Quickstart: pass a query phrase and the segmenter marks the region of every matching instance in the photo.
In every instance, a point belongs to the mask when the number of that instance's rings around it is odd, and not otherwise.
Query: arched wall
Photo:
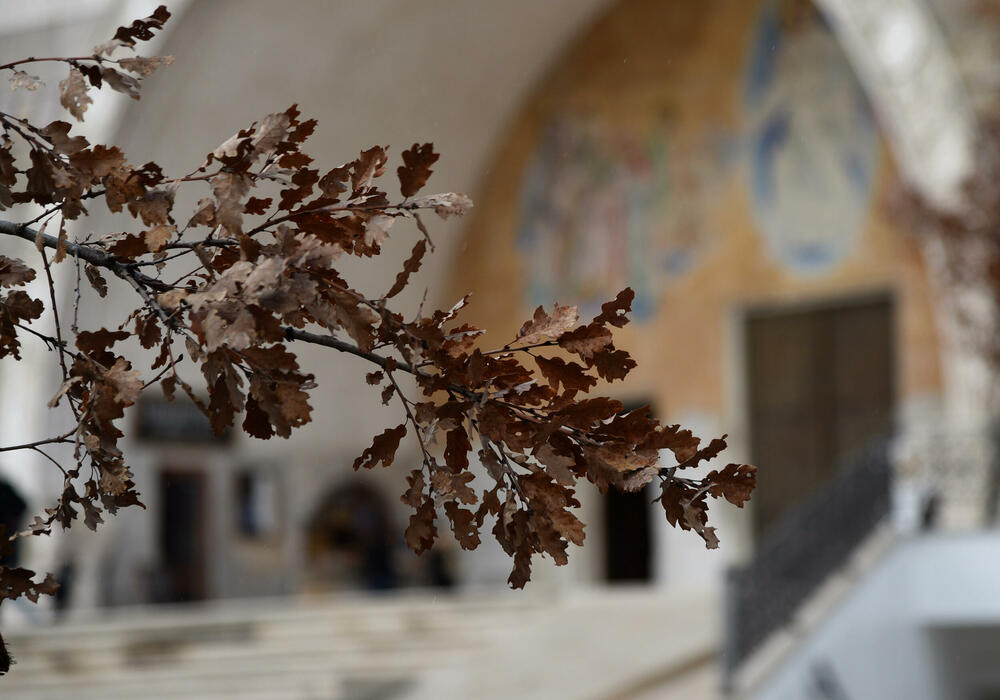
[[[477,255],[493,256],[489,265],[475,264],[459,276],[459,285],[506,292],[472,306],[500,332],[522,311],[508,292],[510,279],[520,279],[509,253],[496,253],[490,246],[512,243],[503,228],[510,215],[495,204],[498,191],[509,202],[526,140],[526,124],[577,80],[605,81],[613,95],[629,87],[617,84],[606,52],[631,42],[648,48],[622,57],[622,65],[641,63],[637,71],[650,71],[650,35],[679,58],[663,75],[683,75],[682,66],[698,61],[710,82],[741,51],[702,19],[685,20],[692,3],[649,4],[639,24],[604,19],[608,34],[578,75],[561,56],[575,35],[610,4],[605,0],[504,3],[422,3],[419,10],[401,0],[360,3],[298,2],[293,9],[272,2],[224,0],[200,3],[169,1],[174,17],[165,33],[144,52],[175,53],[178,62],[149,81],[140,103],[105,94],[92,108],[86,129],[92,140],[121,143],[134,161],[157,160],[169,168],[187,166],[247,122],[297,101],[321,122],[312,148],[327,163],[344,161],[361,146],[390,142],[397,150],[416,140],[434,140],[443,154],[431,187],[481,192],[484,211],[478,211],[466,237],[460,238],[461,221],[436,226],[440,253],[418,281],[434,289],[456,259],[460,268]],[[0,14],[12,19],[0,31],[17,32],[18,41],[7,35],[4,43],[13,52],[21,39],[57,54],[75,52],[105,37],[114,26],[150,12],[156,0],[93,0],[49,5],[43,14],[17,0],[0,0]],[[317,397],[317,413],[323,416],[296,449],[296,458],[320,474],[345,465],[330,465],[329,435],[338,437],[338,460],[352,458],[387,417],[382,411],[345,411],[340,396],[370,391],[356,380],[357,367],[326,367],[328,391]],[[882,100],[873,31],[882,3],[844,0],[821,0],[878,110],[888,124],[928,128],[897,98]],[[664,352],[640,351],[640,360],[651,373],[634,386],[672,366],[692,366],[692,355],[725,356],[722,328],[695,342],[678,343],[668,329]],[[777,284],[778,293],[806,297],[829,288],[827,282],[788,283],[762,259],[752,258],[744,280],[760,275]],[[667,301],[676,324],[700,324],[698,310],[684,311],[683,298],[706,287],[696,276],[674,285]],[[679,90],[702,110],[728,119],[726,100],[691,82]],[[859,289],[890,284],[867,263],[848,263],[849,271],[837,274]],[[936,387],[934,362],[923,357],[904,370],[916,394]],[[918,345],[934,334],[918,300],[903,320]],[[720,397],[726,378],[698,369],[691,378],[690,387]],[[717,309],[726,309],[734,288],[708,280],[708,296]],[[902,256],[911,262],[890,283],[913,286],[919,263],[906,245]],[[705,431],[712,431],[729,410],[718,401],[701,411]],[[249,448],[247,454],[284,457],[284,444],[274,442]],[[872,245],[883,252],[898,244],[877,222]],[[718,60],[688,51],[705,39],[719,46]],[[897,153],[917,149],[894,130],[888,141]],[[683,403],[683,389],[658,398],[664,410]],[[737,257],[752,247],[753,238],[738,226]],[[923,157],[896,157],[919,176]],[[544,86],[557,88],[547,99],[531,86],[548,73]],[[307,511],[309,489],[294,489],[304,501],[290,505],[295,510]],[[581,56],[581,43],[595,43],[593,30],[566,55]],[[892,7],[923,7],[918,0],[895,0]],[[933,96],[938,104],[954,104],[956,98],[949,93]],[[383,274],[394,275],[399,262],[389,257]],[[728,190],[718,194],[732,205],[741,195]],[[111,321],[121,309],[102,307],[99,312]],[[724,15],[732,15],[732,3],[714,3]],[[616,116],[628,118],[629,103],[622,102]],[[459,241],[467,240],[471,253],[457,253]],[[481,239],[499,232],[493,244]],[[31,426],[44,427],[44,415]],[[309,360],[323,367],[321,356]]]
[[[350,3],[303,0],[287,6],[263,0],[215,0],[189,4],[177,15],[160,51],[176,56],[175,64],[148,80],[141,101],[127,104],[115,139],[134,161],[156,160],[167,172],[186,171],[201,162],[207,151],[250,122],[297,101],[305,115],[319,119],[319,126],[305,147],[321,167],[338,165],[373,144],[389,144],[391,156],[416,141],[433,141],[442,155],[429,186],[436,191],[469,191],[484,171],[494,140],[537,76],[604,0],[564,0],[548,3],[435,2],[416,5],[398,0]],[[364,383],[364,362],[312,348],[295,348],[306,369],[315,373],[322,388],[312,393],[314,422],[297,434],[294,442],[237,440],[229,459],[234,463],[280,463],[285,485],[293,558],[302,555],[301,528],[325,485],[336,481],[379,431],[400,421],[396,407],[382,408],[377,391]],[[462,222],[428,222],[438,250],[412,282],[413,298],[402,301],[414,308],[426,286],[431,300],[450,307],[443,284]],[[394,244],[383,258],[366,262],[364,275],[374,286],[393,278],[419,232],[404,225],[393,229]],[[370,476],[394,507],[405,510],[398,500],[415,446],[405,444],[393,469]],[[252,564],[237,560],[222,531],[215,533],[212,546],[234,560],[225,565],[232,571],[252,575]],[[143,449],[148,470],[156,469],[157,454]],[[300,570],[302,561],[277,562],[291,571]],[[507,573],[482,577],[501,585]],[[409,512],[399,512],[397,522],[405,522]]]
[[[936,391],[940,385],[929,293],[915,240],[892,224],[883,207],[895,170],[877,125],[864,117],[843,116],[833,137],[825,137],[819,111],[801,108],[808,87],[780,87],[758,99],[749,96],[755,37],[763,30],[754,3],[718,2],[707,8],[635,0],[619,3],[581,37],[537,86],[497,149],[467,229],[467,244],[455,269],[454,289],[476,289],[491,302],[472,309],[485,326],[502,338],[545,296],[531,294],[532,283],[554,300],[587,302],[632,283],[639,293],[640,321],[624,331],[624,342],[638,347],[640,369],[623,391],[630,393],[661,378],[680,374],[658,401],[671,416],[684,406],[699,406],[719,415],[724,411],[722,365],[723,328],[706,329],[734,307],[857,294],[879,289],[899,289],[904,305],[900,331],[904,356],[901,379],[904,396]],[[611,170],[626,168],[608,154],[614,148],[639,150],[632,181],[660,188],[667,200],[653,202],[667,211],[650,225],[664,241],[641,240],[640,254],[661,254],[656,270],[644,260],[623,260],[620,267],[587,256],[583,239],[572,261],[582,267],[575,286],[560,283],[558,270],[546,279],[534,253],[542,250],[527,238],[541,225],[559,226],[531,208],[542,205],[526,199],[534,186],[526,181],[557,159],[556,175],[592,177],[573,169],[572,152]],[[755,203],[754,154],[762,120],[756,113],[783,99],[806,127],[801,135],[832,140],[817,147],[818,170],[827,152],[852,157],[871,146],[866,193],[845,197],[844,208],[832,208],[823,201],[837,192],[802,193],[801,199],[837,216],[828,227],[850,229],[810,261],[807,248],[781,237],[782,232]],[[803,51],[795,58],[845,60],[825,43],[789,49]],[[873,133],[858,139],[842,130],[854,124]],[[497,295],[494,290],[511,288],[510,280],[521,293]],[[558,190],[551,190],[568,198],[584,190]],[[834,90],[842,75],[828,77]],[[620,250],[608,249],[613,256],[628,257]],[[657,171],[651,176],[638,171],[645,167]],[[599,204],[584,213],[604,212]]]
[[[637,290],[636,322],[622,330],[620,344],[634,354],[640,367],[612,393],[628,401],[651,400],[665,420],[684,423],[706,437],[730,433],[729,460],[749,457],[741,328],[746,309],[809,305],[886,293],[894,298],[900,428],[935,417],[942,387],[932,293],[916,239],[891,221],[884,207],[896,175],[889,149],[911,143],[908,131],[886,137],[898,113],[871,97],[873,78],[855,75],[861,62],[844,57],[843,27],[831,31],[801,3],[723,1],[702,4],[625,0],[614,5],[582,33],[538,83],[496,149],[466,231],[466,243],[454,268],[453,289],[475,292],[470,315],[501,346],[539,303],[582,303],[585,314],[628,284]],[[741,557],[742,514],[723,524],[731,556]],[[772,159],[768,154],[778,128],[791,129],[793,145]],[[702,559],[693,553],[685,565],[697,569]],[[791,120],[781,128],[783,109]]]
[[[735,127],[735,137],[715,145],[721,150],[747,148],[741,141],[747,126],[732,102],[741,89],[732,70],[747,55],[744,43],[727,39],[727,27],[752,25],[753,3],[716,2],[709,10],[692,11],[690,3],[622,3],[637,8],[631,23],[616,8],[586,32],[588,38],[570,41],[609,3],[602,1],[527,4],[522,12],[488,3],[428,4],[418,14],[398,0],[359,5],[301,2],[294,13],[268,2],[187,3],[178,12],[160,50],[177,55],[177,63],[150,81],[142,102],[131,103],[121,112],[117,139],[136,160],[155,159],[169,168],[191,163],[246,122],[296,101],[321,123],[311,148],[336,163],[370,143],[391,143],[396,149],[417,140],[434,140],[443,155],[432,180],[432,188],[466,190],[478,185],[482,200],[462,237],[463,222],[435,223],[440,250],[413,288],[449,277],[449,266],[459,270],[459,289],[486,289],[492,331],[509,326],[516,296],[491,292],[519,275],[508,267],[512,255],[490,250],[488,266],[468,266],[469,252],[502,227],[511,210],[498,211],[491,187],[510,187],[518,179],[509,172],[520,146],[506,135],[524,127],[525,116],[565,98],[579,107],[601,109],[601,94],[570,95],[572,83],[605,84],[612,94],[634,95],[609,108],[613,119],[640,122],[651,101],[667,96],[667,109],[678,111],[681,136],[670,156],[691,166],[685,175],[698,197],[721,198],[720,218],[711,225],[734,232],[734,240],[705,240],[702,256],[716,260],[671,281],[655,335],[670,337],[675,324],[690,327],[691,343],[665,342],[662,353],[650,348],[638,351],[647,376],[637,376],[628,391],[639,398],[653,398],[662,411],[683,417],[707,434],[721,427],[736,432],[735,449],[740,450],[737,368],[728,356],[733,326],[713,325],[708,320],[732,314],[735,299],[809,299],[825,295],[905,288],[900,324],[905,346],[926,349],[935,342],[918,254],[877,216],[866,218],[860,244],[833,274],[801,278],[770,263],[741,218],[731,159],[720,190],[698,188],[719,173],[700,171],[698,116],[708,114],[720,128]],[[379,408],[345,412],[339,396],[364,394],[359,372],[347,362],[331,368],[325,353],[303,351],[306,362],[322,371],[329,391],[316,395],[316,414],[329,417],[307,428],[296,445],[297,459],[311,465],[300,477],[302,486],[345,465],[390,416]],[[902,167],[915,171],[917,186],[938,187],[921,179],[915,111],[900,108],[879,67],[872,30],[878,12],[846,7],[848,0],[824,0],[823,7],[884,124]],[[900,382],[909,397],[932,395],[938,390],[936,355],[920,350],[904,355]],[[677,77],[684,83],[672,92],[645,93],[639,84],[657,70],[656,43],[668,49],[664,83]],[[883,153],[869,194],[872,203],[883,193],[891,166]],[[292,488],[291,513],[309,509],[309,488]],[[597,47],[579,72],[569,63],[586,41]],[[405,243],[373,275],[394,276]],[[618,64],[608,58],[617,46],[632,84],[615,80]],[[246,445],[256,455],[284,451],[282,444]],[[661,386],[661,394],[638,397],[640,386]],[[687,369],[677,382],[661,380],[679,366]],[[345,464],[329,464],[331,435],[337,440],[334,460]],[[737,276],[719,275],[718,270],[741,269]],[[717,81],[730,82],[729,91],[713,88]],[[490,246],[513,243],[502,234]],[[689,305],[687,298],[703,298],[705,304]],[[890,270],[885,261],[905,260]],[[505,154],[491,162],[491,149]]]

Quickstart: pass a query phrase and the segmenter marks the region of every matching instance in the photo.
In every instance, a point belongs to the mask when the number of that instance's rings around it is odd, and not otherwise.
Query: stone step
[[[433,606],[357,606],[348,610],[325,608],[264,612],[253,609],[252,604],[237,610],[190,609],[154,610],[146,608],[135,614],[111,613],[107,619],[6,630],[5,637],[9,639],[84,641],[90,644],[105,636],[116,637],[124,632],[152,637],[161,632],[167,637],[172,632],[182,633],[186,639],[195,636],[231,638],[246,634],[250,630],[265,630],[272,636],[301,634],[303,630],[323,630],[378,633],[420,630],[476,628],[485,625],[510,623],[512,615],[536,609],[535,604],[503,607],[438,604]]]
[[[104,673],[98,678],[48,676],[32,678],[30,682],[25,682],[16,675],[16,668],[4,681],[4,696],[24,700],[48,699],[59,700],[71,697],[75,700],[101,699],[168,698],[178,697],[247,698],[337,698],[342,696],[343,681],[327,667],[285,662],[281,667],[220,667],[211,672],[190,673],[161,669],[121,670]]]
[[[16,698],[89,698],[216,697],[340,697],[344,687],[400,687],[429,667],[444,668],[459,663],[469,650],[483,647],[498,636],[515,633],[543,603],[529,599],[512,601],[402,596],[391,600],[369,599],[320,604],[297,601],[246,602],[114,611],[107,619],[4,632],[18,662],[2,686]],[[356,697],[384,697],[380,692]]]
[[[137,630],[87,637],[82,635],[63,637],[52,635],[41,637],[25,635],[9,635],[8,643],[15,655],[27,659],[38,654],[49,655],[79,654],[84,656],[123,655],[131,658],[164,652],[173,654],[177,649],[198,645],[208,648],[228,644],[240,644],[282,648],[319,647],[333,651],[375,650],[421,648],[431,649],[473,644],[493,637],[498,630],[516,629],[518,621],[514,615],[500,620],[491,619],[464,621],[469,624],[439,624],[435,626],[405,626],[378,630],[301,624],[281,626],[248,627],[237,631],[216,629],[209,627],[199,630]]]
[[[100,678],[105,673],[121,668],[133,670],[160,669],[193,673],[225,667],[237,669],[273,666],[279,667],[290,661],[345,672],[357,677],[374,677],[404,674],[432,665],[446,665],[469,645],[432,648],[403,648],[340,650],[304,645],[281,647],[246,645],[201,645],[195,644],[171,654],[155,654],[127,659],[117,655],[81,654],[71,657],[38,653],[33,657],[19,657],[10,677],[33,678],[65,677],[70,678]]]

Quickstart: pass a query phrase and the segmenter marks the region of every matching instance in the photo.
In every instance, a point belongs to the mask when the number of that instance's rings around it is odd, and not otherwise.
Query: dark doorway
[[[612,486],[605,498],[605,520],[606,526],[605,559],[606,580],[611,583],[622,582],[647,582],[651,580],[649,508],[651,499],[647,494],[647,489],[637,493],[621,493]]]
[[[206,500],[204,475],[194,471],[164,470],[160,474],[161,513],[160,546],[164,575],[163,588],[159,596],[169,602],[177,602],[197,600],[206,598],[205,535],[205,512]]]
[[[394,547],[396,530],[384,498],[377,490],[361,482],[353,482],[334,489],[321,501],[309,523],[308,532],[309,556],[312,568],[332,585],[373,590],[395,589],[400,583],[396,568]]]
[[[758,467],[758,486],[752,499],[755,536],[760,536],[789,509],[828,482],[838,469],[849,465],[851,456],[892,433],[895,375],[893,336],[893,307],[889,297],[803,310],[757,312],[748,316],[746,339],[753,463]]]
[[[12,535],[20,529],[27,509],[27,504],[18,491],[13,485],[4,479],[0,479],[0,528],[0,536],[6,538]],[[0,566],[15,568],[19,562],[19,546],[21,538],[6,543],[6,553],[0,554]]]
[[[648,489],[635,493],[620,492],[612,486],[604,499],[605,545],[605,576],[609,583],[648,582],[652,579],[650,518],[651,497]],[[625,412],[636,410],[652,413],[648,403],[626,404]]]

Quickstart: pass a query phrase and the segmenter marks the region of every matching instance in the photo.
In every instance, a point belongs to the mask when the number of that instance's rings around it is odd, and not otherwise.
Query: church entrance
[[[895,388],[895,366],[893,306],[890,298],[884,297],[796,310],[770,310],[751,313],[747,316],[746,343],[752,461],[758,468],[758,485],[752,500],[754,534],[759,538],[785,514],[790,507],[810,496],[828,482],[839,469],[849,467],[852,456],[892,434]]]
[[[307,543],[312,577],[325,586],[374,590],[392,589],[400,585],[395,560],[395,545],[399,532],[394,526],[384,498],[378,491],[364,483],[354,482],[333,489],[320,502],[308,524]]]
[[[652,556],[650,527],[651,491],[649,487],[637,493],[620,492],[612,486],[604,498],[605,548],[604,556],[606,581],[610,583],[644,583],[652,580]],[[646,403],[635,402],[625,408],[626,412],[643,407]]]
[[[160,473],[160,552],[164,576],[157,597],[167,602],[180,602],[204,599],[207,593],[206,568],[206,516],[207,496],[204,476],[200,471],[165,469]]]

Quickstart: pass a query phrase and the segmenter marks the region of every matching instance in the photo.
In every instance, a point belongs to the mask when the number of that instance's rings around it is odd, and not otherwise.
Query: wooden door
[[[892,433],[894,397],[893,309],[890,299],[884,298],[807,310],[758,312],[748,315],[746,341],[753,463],[758,466],[758,487],[752,498],[755,536],[760,536],[792,506],[816,492],[856,454],[877,439],[885,439]]]

